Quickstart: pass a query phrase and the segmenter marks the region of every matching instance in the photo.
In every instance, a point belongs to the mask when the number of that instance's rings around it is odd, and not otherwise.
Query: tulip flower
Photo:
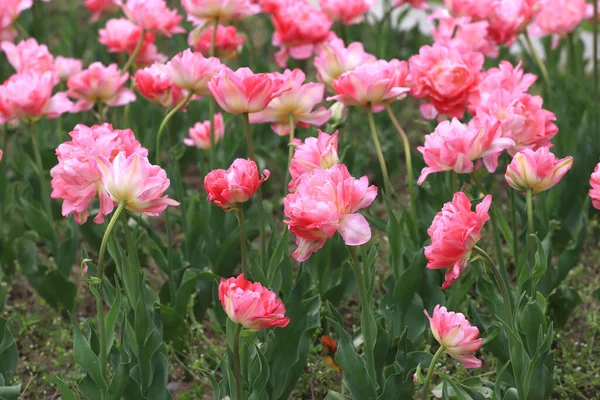
[[[215,35],[214,48],[215,56],[220,59],[230,59],[240,52],[245,41],[245,36],[237,33],[236,26],[224,26],[219,24]],[[208,57],[210,53],[214,29],[214,26],[207,29],[199,30],[195,30],[190,33],[188,40],[188,44],[194,48],[194,51],[199,52]]]
[[[197,122],[193,127],[189,129],[189,138],[184,138],[183,141],[187,146],[194,146],[205,150],[211,148],[211,139],[210,137],[211,123],[210,119],[202,122]],[[224,121],[221,112],[214,115],[214,139],[215,143],[219,142],[224,135]]]
[[[54,68],[58,76],[62,81],[66,81],[69,77],[81,72],[82,68],[82,61],[78,59],[64,57],[58,56],[54,61]]]
[[[219,22],[226,23],[232,21],[240,20],[256,14],[260,12],[260,7],[254,0],[182,0],[182,4],[185,10],[188,14],[188,20],[198,25],[201,25],[208,21],[218,20]]]
[[[153,103],[166,108],[171,108],[178,104],[185,96],[181,88],[174,84],[172,80],[158,64],[155,64],[150,67],[139,69],[135,74],[134,79],[136,90],[144,97]]]
[[[17,73],[21,73],[30,70],[39,73],[43,73],[49,71],[54,71],[54,58],[49,51],[46,45],[40,45],[34,38],[21,41],[16,45],[10,42],[4,42],[0,43],[0,49],[5,53],[9,63],[13,66]]]
[[[8,1],[4,1],[0,9],[0,43],[5,42],[12,42],[17,36],[17,30],[14,23],[18,18],[21,12],[32,7],[33,1],[31,0],[12,0]]]
[[[119,9],[120,0],[85,0],[84,5],[89,12],[93,14],[90,22],[97,22],[102,16],[111,14],[117,12]]]
[[[557,159],[555,155],[551,153],[548,147],[542,147],[535,151],[528,149],[523,150],[516,154],[507,168],[505,176],[507,183],[515,189],[524,192],[531,190],[534,195],[549,189],[559,183],[562,178],[572,166],[573,158],[569,156],[562,159]]]
[[[592,201],[592,204],[595,208],[600,210],[600,162],[595,168],[593,173],[590,178],[590,184],[591,188],[589,191],[589,195]]]
[[[582,21],[586,14],[587,6],[586,0],[542,0],[538,2],[538,10],[532,28],[532,34],[540,36],[547,35],[556,35],[563,36],[573,31]]]
[[[209,94],[208,83],[220,70],[224,68],[219,59],[214,57],[206,58],[200,53],[195,53],[188,49],[173,57],[166,65],[164,69],[178,87],[193,92],[198,95],[205,95]]]
[[[182,27],[178,26],[183,17],[177,14],[177,10],[170,10],[164,0],[127,0],[122,6],[124,14],[134,23],[139,26],[145,31],[153,32],[170,38],[173,34],[184,33],[185,31]]]
[[[376,61],[376,57],[365,52],[362,42],[352,42],[346,47],[341,39],[337,38],[333,38],[322,45],[318,50],[314,62],[317,72],[318,79],[322,82],[331,87],[334,80],[340,76],[345,72],[353,70],[358,66]]]
[[[499,52],[498,48],[492,40],[488,36],[489,22],[484,20],[482,21],[474,21],[469,17],[455,17],[450,15],[446,9],[442,8],[437,8],[427,19],[438,22],[437,26],[432,31],[432,36],[435,42],[444,42],[455,48],[466,48],[472,51],[480,52],[489,57],[494,58],[498,56]]]
[[[431,269],[438,269],[449,268],[445,276],[445,281],[441,288],[445,289],[450,286],[456,281],[467,266],[473,249],[481,238],[481,230],[483,226],[489,219],[488,211],[492,201],[492,196],[488,195],[476,207],[475,213],[471,209],[471,203],[463,192],[458,192],[453,196],[453,200],[445,204],[442,209],[435,217],[427,232],[431,239],[431,244],[425,247],[424,251],[428,262],[426,268]]]
[[[372,8],[374,4],[373,0],[319,0],[319,4],[324,13],[333,21],[340,21],[346,25],[361,23],[364,19],[364,14],[368,12]]]
[[[402,6],[402,5],[406,4],[410,5],[410,7],[423,10],[424,9],[426,9],[430,6],[427,4],[427,0],[394,0],[394,5],[398,7]]]
[[[302,176],[316,169],[328,169],[339,163],[338,152],[338,133],[337,131],[331,135],[318,130],[318,138],[312,137],[307,138],[303,143],[296,139],[294,153],[289,168],[292,179],[289,185],[289,190],[293,192]]]

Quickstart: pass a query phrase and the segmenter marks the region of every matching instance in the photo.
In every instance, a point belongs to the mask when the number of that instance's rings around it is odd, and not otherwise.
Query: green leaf
[[[197,273],[189,269],[188,268],[184,273],[179,287],[176,292],[176,296],[173,308],[178,313],[182,316],[185,316],[186,310],[190,299],[196,288]]]
[[[328,390],[327,394],[324,400],[353,400],[353,398],[351,397],[346,396],[340,393],[330,390]]]
[[[164,342],[171,342],[176,350],[181,351],[187,348],[189,336],[189,328],[183,316],[173,309],[160,303],[160,312],[163,325]]]
[[[0,346],[0,376],[6,379],[11,379],[14,375],[18,362],[19,353],[16,342],[10,328],[10,323],[3,318],[0,318],[0,335],[1,339]]]
[[[109,386],[107,391],[106,398],[108,400],[120,400],[125,390],[127,379],[129,372],[129,363],[121,363],[115,372],[112,378]]]
[[[115,297],[111,307],[106,317],[105,329],[106,345],[106,354],[110,354],[111,348],[112,348],[115,336],[115,329],[117,320],[120,312],[121,306],[121,297],[120,286],[118,280],[116,280]]]
[[[255,345],[257,357],[254,358],[250,371],[251,393],[247,400],[257,400],[261,398],[265,392],[269,376],[269,366],[265,356],[259,346]]]
[[[546,272],[548,267],[546,253],[542,244],[539,239],[536,238],[537,250],[535,256],[535,265],[533,269],[533,278],[537,284]]]
[[[55,382],[61,394],[62,398],[62,400],[78,400],[75,394],[56,373],[54,377]]]
[[[84,337],[78,324],[72,315],[70,315],[71,320],[74,332],[74,356],[75,360],[82,368],[100,390],[104,392],[107,388],[107,383],[103,375],[101,366],[97,355],[92,351],[88,342]]]

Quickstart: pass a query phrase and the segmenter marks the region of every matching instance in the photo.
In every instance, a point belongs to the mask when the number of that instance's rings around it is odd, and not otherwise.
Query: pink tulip
[[[587,4],[585,13],[584,18],[586,21],[593,22],[594,20],[594,5],[592,1],[592,4]],[[598,10],[600,10],[600,0],[598,0]],[[600,17],[600,11],[597,13],[599,14],[598,16]]]
[[[508,47],[512,45],[520,34],[525,30],[535,16],[539,6],[540,0],[504,0],[496,2],[490,17],[489,34],[490,38],[497,44],[503,44]]]
[[[205,189],[208,194],[207,201],[215,204],[227,211],[249,200],[263,183],[270,177],[270,171],[265,169],[260,176],[256,162],[249,159],[236,159],[227,170],[219,169],[211,171],[204,179],[204,185]]]
[[[548,147],[543,147],[534,151],[530,149],[525,149],[515,154],[511,162],[508,166],[505,176],[507,183],[513,188],[522,192],[526,192],[530,189],[536,194],[549,189],[559,183],[562,178],[572,166],[574,159],[570,156],[558,160],[555,155],[551,153]]]
[[[376,61],[376,57],[365,52],[362,43],[358,42],[350,43],[346,49],[344,43],[341,39],[335,38],[321,45],[314,60],[314,64],[317,70],[319,80],[331,88],[332,82],[346,72],[353,70],[358,66]]]
[[[459,48],[466,48],[476,52],[480,52],[489,57],[496,58],[500,52],[497,47],[488,37],[489,22],[485,21],[472,21],[470,17],[454,17],[450,15],[446,9],[439,8],[430,15],[429,20],[437,20],[439,25],[432,30],[432,36],[435,42],[446,42],[450,47]]]
[[[97,22],[102,16],[111,14],[117,12],[119,9],[120,0],[85,0],[84,5],[89,12],[93,14],[90,22]]]
[[[170,37],[174,34],[184,33],[186,31],[178,25],[182,21],[183,17],[177,14],[177,10],[172,10],[168,8],[165,0],[126,0],[122,8],[127,18],[142,28],[143,30],[153,32],[165,36]]]
[[[254,113],[264,110],[272,100],[290,89],[285,86],[283,80],[274,77],[269,74],[263,73],[255,74],[248,68],[243,68],[233,71],[225,67],[209,81],[208,87],[215,100],[223,110],[233,114]]]
[[[357,211],[370,205],[377,195],[377,188],[373,185],[369,187],[367,176],[357,179],[350,175],[345,165],[337,164],[326,170],[318,168],[301,176],[296,187],[296,191],[287,195],[284,199],[284,212],[287,218],[284,223],[288,225],[290,232],[296,235],[297,248],[292,255],[297,261],[305,261],[325,244],[326,240],[334,236],[336,232],[340,233],[346,245],[351,246],[361,245],[369,241],[371,237],[370,227],[366,219]]]
[[[229,59],[235,56],[240,52],[245,41],[245,36],[237,33],[236,26],[225,26],[218,24],[214,45],[215,56],[221,59]],[[194,48],[194,51],[202,53],[205,56],[209,56],[214,29],[213,27],[199,31],[195,30],[190,33],[188,40],[188,44]]]
[[[346,25],[354,24],[362,22],[364,19],[364,14],[368,12],[374,4],[373,0],[319,0],[319,3],[324,13],[333,21],[340,21]]]
[[[105,27],[99,30],[99,42],[107,47],[109,52],[114,53],[122,53],[128,56],[133,55],[143,31],[141,27],[124,18],[112,19],[108,20]],[[164,55],[158,53],[158,49],[154,43],[156,39],[155,34],[151,32],[145,32],[143,43],[133,63],[137,66],[144,66],[149,65],[155,62],[163,62],[165,59]]]
[[[290,134],[290,118],[292,118],[294,125],[299,125],[306,128],[310,125],[322,126],[330,117],[332,112],[325,108],[321,107],[313,111],[314,107],[323,100],[324,88],[324,84],[314,83],[302,84],[305,80],[305,75],[299,68],[292,71],[286,69],[283,74],[277,73],[271,73],[275,78],[283,80],[285,85],[291,89],[273,99],[269,104],[266,109],[257,113],[250,114],[250,123],[261,123],[270,122],[274,132],[281,136]]]
[[[120,152],[112,161],[103,156],[99,156],[96,165],[97,169],[100,174],[102,184],[98,191],[102,202],[108,207],[111,201],[113,207],[121,202],[125,202],[127,210],[134,213],[143,213],[150,216],[156,216],[165,210],[167,206],[179,206],[178,202],[163,194],[168,189],[170,182],[164,170],[158,166],[151,165],[146,156],[139,153],[127,156],[125,152]],[[101,211],[105,214],[109,210],[105,209]]]
[[[171,79],[160,65],[155,64],[150,67],[137,70],[134,77],[136,90],[145,98],[153,103],[169,109],[180,103],[185,96],[181,88],[175,85]]]
[[[307,138],[303,143],[298,140],[296,141],[297,145],[294,150],[294,154],[290,164],[290,174],[292,179],[289,185],[289,190],[294,191],[301,177],[305,174],[309,173],[315,169],[328,169],[339,163],[338,152],[338,133],[337,131],[331,135],[318,130],[318,138],[312,137]]]
[[[96,167],[97,157],[104,156],[110,163],[121,151],[127,156],[134,154],[148,155],[148,153],[135,138],[132,130],[114,130],[110,124],[96,125],[89,127],[80,124],[76,126],[70,134],[72,140],[59,145],[56,151],[59,163],[50,171],[53,191],[51,197],[55,199],[63,198],[62,215],[66,216],[73,213],[78,224],[84,224],[88,217],[88,209],[94,198],[98,196],[98,189],[101,185],[101,177]],[[100,223],[104,222],[104,216],[112,210],[113,202],[109,201],[105,205],[105,199],[101,199],[100,210],[93,222]]]
[[[315,8],[308,2],[304,0],[285,0],[279,6],[275,8],[271,16],[275,31],[272,42],[274,46],[280,47],[280,51],[275,54],[275,61],[281,68],[285,67],[290,56],[295,59],[306,59],[311,57],[313,53],[317,50],[319,45],[332,38],[332,33],[330,29],[332,25],[332,21],[321,11]]]
[[[85,70],[69,78],[67,82],[68,91],[68,95],[78,101],[74,106],[71,112],[75,113],[89,110],[93,108],[96,102],[103,102],[109,107],[115,107],[124,105],[135,101],[135,94],[129,89],[125,85],[129,77],[128,73],[121,74],[120,70],[116,64],[112,64],[107,67],[96,61]]]
[[[497,167],[499,155],[506,149],[514,145],[514,141],[509,138],[503,138],[502,133],[499,129],[500,123],[486,118],[474,118],[466,125],[461,123],[456,119],[441,122],[432,134],[426,135],[424,146],[417,148],[423,155],[427,167],[423,168],[417,184],[421,185],[429,174],[439,172],[453,170],[457,173],[472,173],[477,165],[473,162],[481,158],[489,172],[494,172]]]
[[[466,49],[458,49],[441,43],[437,43],[432,46],[421,46],[419,54],[409,58],[409,66],[412,85],[411,94],[417,98],[425,98],[428,102],[420,109],[425,116],[432,119],[438,114],[444,114],[454,118],[462,118],[465,110],[470,93],[476,89],[479,82],[479,74],[483,65],[484,57],[481,53],[470,51]]]
[[[54,71],[54,58],[50,53],[46,45],[40,45],[34,38],[21,41],[16,45],[10,42],[4,42],[0,44],[0,48],[4,51],[9,62],[18,74],[29,70],[39,73],[43,73],[49,71]]]
[[[473,248],[481,238],[481,230],[483,226],[489,219],[488,211],[492,200],[492,195],[487,195],[480,204],[476,205],[476,212],[471,212],[471,203],[463,192],[459,192],[453,195],[453,200],[445,204],[442,209],[435,217],[428,231],[432,243],[423,249],[428,262],[426,268],[431,269],[438,269],[449,268],[445,276],[445,281],[441,288],[445,289],[450,286],[456,281],[467,266]]]
[[[463,16],[471,17],[476,20],[488,19],[495,8],[496,0],[444,0],[444,4],[451,14],[457,17],[465,17]]]
[[[479,75],[481,79],[476,91],[473,92],[469,100],[469,111],[475,115],[477,107],[481,101],[485,101],[490,95],[493,92],[501,89],[515,95],[525,93],[533,84],[537,79],[537,75],[523,72],[520,61],[515,68],[509,61],[500,61],[499,68],[491,68]]]
[[[593,173],[590,178],[590,184],[591,188],[589,191],[589,195],[592,201],[592,204],[595,208],[600,210],[600,162],[595,168]]]
[[[374,111],[379,111],[383,109],[385,104],[393,102],[405,96],[410,90],[406,82],[408,75],[408,64],[404,61],[399,61],[395,59],[388,61],[380,60],[367,64],[361,65],[353,70],[344,73],[340,77],[333,81],[333,88],[337,94],[328,98],[327,100],[335,100],[351,106],[364,106],[371,105]]]
[[[194,146],[205,150],[211,148],[210,132],[211,128],[211,121],[207,120],[202,122],[197,122],[193,127],[189,129],[189,138],[184,138],[183,141],[188,146]],[[214,140],[217,144],[223,137],[225,132],[224,129],[224,121],[221,113],[216,113],[214,117]]]
[[[56,73],[49,71],[40,73],[30,70],[25,72],[13,75],[0,86],[0,124],[21,120],[27,123],[33,123],[43,118],[54,119],[66,112],[70,111],[73,105],[68,99],[66,94],[63,91],[52,95],[53,90],[58,80]]]
[[[3,41],[12,42],[17,36],[17,30],[14,25],[15,22],[21,12],[31,7],[34,1],[30,0],[6,0],[8,1],[3,1],[0,7],[0,43],[5,42]]]
[[[185,90],[192,91],[198,95],[209,95],[208,83],[220,70],[224,68],[219,59],[214,57],[206,58],[200,53],[195,53],[188,49],[174,56],[166,65],[165,71],[171,78],[176,85]]]
[[[479,338],[479,331],[477,327],[471,325],[462,313],[449,312],[446,308],[436,305],[431,318],[426,309],[424,312],[430,322],[430,327],[433,335],[437,342],[445,348],[445,352],[458,361],[466,368],[479,368],[483,363],[472,354],[476,351],[483,345],[483,338]]]
[[[3,156],[3,152],[1,148],[0,150],[0,161],[1,161]]]
[[[394,0],[394,5],[398,7],[407,4],[411,7],[417,9],[422,9],[420,10],[426,9],[430,6],[427,4],[427,0]]]
[[[82,68],[82,61],[78,59],[64,57],[58,56],[54,61],[54,68],[59,78],[64,81],[68,79],[71,76],[81,72]]]
[[[232,21],[240,20],[256,14],[260,12],[260,6],[251,0],[182,0],[181,2],[188,15],[188,20],[198,25],[201,25],[208,21],[213,21],[218,18],[219,22],[226,23]]]
[[[586,13],[586,0],[541,0],[539,3],[539,10],[532,27],[532,33],[539,36],[549,35],[553,34],[563,36],[573,31],[582,21]]]
[[[264,287],[259,283],[253,283],[244,279],[244,275],[242,274],[235,278],[221,279],[218,290],[221,303],[225,312],[234,323],[239,324],[248,329],[256,330],[265,329],[273,327],[284,327],[288,325],[290,320],[284,316],[286,311],[285,307],[281,301],[277,299],[276,294]]]

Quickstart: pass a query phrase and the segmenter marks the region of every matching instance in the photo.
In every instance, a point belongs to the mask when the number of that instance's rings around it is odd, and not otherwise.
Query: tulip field
[[[600,2],[585,0],[0,0],[0,399],[127,400],[283,400],[287,399],[372,400],[436,399],[503,400],[600,399],[600,93],[598,27]]]

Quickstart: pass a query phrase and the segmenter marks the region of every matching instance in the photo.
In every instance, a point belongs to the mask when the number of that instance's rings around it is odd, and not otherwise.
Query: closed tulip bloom
[[[134,213],[142,213],[152,216],[157,216],[169,206],[179,206],[178,202],[164,195],[170,184],[165,171],[161,167],[150,164],[146,156],[138,153],[127,156],[125,152],[121,152],[111,161],[103,156],[99,156],[96,165],[101,177],[101,187],[99,191],[100,198],[107,206],[112,200],[113,206],[122,202],[126,203],[125,208]],[[106,215],[107,210],[101,210]]]
[[[374,111],[381,111],[386,103],[390,103],[406,95],[410,90],[407,83],[408,71],[408,63],[394,59],[390,61],[380,60],[359,66],[353,70],[344,73],[340,77],[333,81],[333,87],[337,95],[329,97],[327,100],[335,100],[351,106],[366,106],[370,104]]]
[[[348,25],[362,22],[364,18],[364,14],[370,10],[373,5],[373,0],[319,0],[319,3],[324,13],[333,21],[340,21],[344,24]]]
[[[323,44],[320,48],[314,60],[314,64],[318,73],[318,79],[322,82],[331,87],[333,81],[339,77],[345,72],[353,70],[360,65],[376,61],[376,57],[365,52],[362,42],[352,42],[346,47],[341,39],[335,38]]]
[[[453,200],[445,204],[442,209],[435,217],[428,231],[432,243],[423,249],[428,262],[426,268],[431,269],[438,269],[449,268],[445,276],[445,281],[441,288],[445,289],[453,284],[468,265],[471,254],[473,248],[481,238],[481,230],[483,226],[489,219],[488,211],[492,201],[492,196],[488,195],[476,207],[475,213],[471,209],[471,203],[463,192],[459,192],[453,195]]]
[[[445,352],[453,358],[460,362],[465,368],[480,368],[483,363],[472,354],[483,345],[483,338],[479,338],[479,331],[477,327],[471,325],[462,313],[449,312],[445,307],[441,307],[437,304],[431,317],[426,310],[424,312],[430,323],[430,328],[434,337],[439,344],[445,348]]]
[[[264,110],[273,99],[290,89],[284,86],[283,80],[274,77],[266,73],[261,73],[255,74],[248,68],[243,68],[233,71],[225,67],[209,81],[208,87],[215,100],[223,110],[233,114],[254,113]]]
[[[150,67],[137,70],[134,76],[134,80],[136,89],[142,96],[151,102],[166,108],[172,108],[180,102],[185,96],[181,88],[175,85],[169,76],[160,65],[155,64]]]
[[[119,0],[85,0],[84,5],[89,12],[93,14],[90,22],[97,22],[102,16],[111,14],[117,12],[119,9]]]
[[[514,146],[514,142],[511,138],[502,137],[502,133],[499,129],[501,123],[489,119],[476,117],[467,124],[462,124],[456,119],[449,121],[443,121],[438,125],[433,133],[425,136],[425,145],[417,148],[423,155],[426,166],[422,171],[417,183],[421,185],[429,174],[439,172],[452,170],[458,173],[471,173],[476,169],[475,161],[481,158],[489,172],[494,172],[497,167],[499,155],[506,149]]]
[[[270,122],[274,132],[281,136],[290,134],[290,115],[295,125],[306,127],[312,125],[321,126],[330,119],[331,112],[323,107],[313,110],[314,107],[323,100],[324,90],[324,85],[319,83],[308,83],[304,84],[305,75],[299,68],[292,71],[286,70],[283,74],[277,73],[271,73],[275,78],[283,80],[285,84],[290,90],[273,99],[269,104],[265,110],[257,113],[250,114],[250,123],[261,123]]]
[[[97,158],[103,155],[110,163],[121,151],[127,156],[134,154],[148,155],[148,153],[136,139],[132,131],[128,129],[124,130],[113,129],[112,125],[108,124],[96,125],[89,127],[79,124],[69,134],[73,140],[60,144],[56,150],[58,164],[50,170],[53,191],[50,196],[55,199],[63,199],[62,210],[62,215],[66,216],[73,213],[77,223],[82,224],[86,222],[88,217],[88,210],[94,198],[98,197],[98,189],[101,185],[101,179],[100,174],[96,167]],[[112,211],[113,201],[101,199],[100,210],[93,222],[100,223],[104,222],[104,216]]]
[[[290,174],[292,179],[289,184],[289,190],[294,191],[300,178],[305,174],[317,169],[328,169],[339,163],[338,152],[338,131],[330,135],[318,129],[318,137],[309,137],[303,143],[296,139],[297,145],[294,150],[294,154],[290,164]]]
[[[592,201],[592,204],[595,208],[600,210],[600,162],[595,168],[593,173],[590,178],[590,184],[591,188],[589,191],[589,195]]]
[[[218,18],[219,22],[226,23],[232,21],[240,20],[256,14],[260,12],[260,6],[251,0],[182,0],[181,2],[185,10],[188,14],[188,20],[199,25],[209,21],[213,21]]]
[[[124,105],[135,101],[135,94],[129,89],[125,85],[129,77],[128,72],[122,75],[117,65],[113,63],[107,67],[96,61],[85,70],[69,78],[67,82],[68,94],[70,97],[78,100],[71,111],[75,113],[89,110],[93,108],[95,103],[100,101],[104,103],[109,107],[115,107]]]
[[[286,309],[282,302],[278,300],[275,293],[262,286],[260,283],[253,283],[245,279],[242,273],[238,277],[226,279],[221,279],[218,290],[219,294],[219,299],[224,310],[227,315],[234,323],[239,324],[248,329],[255,330],[265,329],[273,327],[286,327],[289,323],[290,319],[285,316]]]
[[[108,51],[112,53],[122,53],[129,56],[133,54],[136,48],[143,31],[141,27],[124,18],[112,19],[108,20],[104,28],[99,30],[99,42],[107,47]],[[156,39],[155,34],[151,32],[145,32],[143,43],[133,63],[137,66],[145,66],[157,62],[161,62],[165,59],[164,55],[158,53],[157,47],[154,43]]]
[[[124,14],[133,22],[146,31],[153,32],[165,36],[170,37],[174,34],[184,33],[186,31],[178,25],[182,21],[183,17],[177,14],[177,10],[170,10],[164,0],[127,0],[122,7]]]
[[[57,56],[54,62],[55,71],[61,80],[65,81],[71,76],[81,72],[82,68],[82,61],[78,59]]]
[[[377,195],[377,188],[373,185],[369,186],[367,176],[357,179],[350,175],[345,165],[337,164],[326,170],[317,168],[301,176],[296,187],[296,191],[287,195],[284,199],[284,213],[287,218],[284,222],[296,237],[297,248],[292,255],[297,261],[305,261],[315,252],[323,247],[327,239],[333,237],[336,232],[340,233],[346,245],[351,246],[361,245],[369,241],[371,237],[371,232],[368,222],[358,211],[370,205]]]
[[[66,112],[70,111],[73,105],[69,100],[65,92],[60,92],[52,95],[53,90],[58,80],[56,73],[48,71],[43,73],[39,73],[32,71],[27,71],[12,76],[0,86],[0,124],[8,122],[13,123],[21,120],[27,123],[33,123],[43,118],[54,119]]]
[[[204,150],[211,148],[210,132],[211,128],[211,121],[207,120],[202,122],[197,122],[193,127],[189,129],[189,137],[183,139],[184,144],[188,146],[195,146]],[[214,140],[216,144],[224,137],[224,121],[221,113],[216,113],[214,117]]]
[[[551,153],[548,147],[543,147],[534,151],[530,149],[525,149],[515,154],[510,164],[508,165],[505,177],[508,184],[515,189],[524,192],[530,189],[536,194],[549,189],[559,183],[562,178],[572,166],[574,159],[570,156],[558,160],[555,155]]]
[[[6,1],[3,1],[0,7],[0,44],[4,41],[11,42],[17,37],[18,33],[14,23],[17,19],[21,12],[31,7],[34,2],[31,0],[10,0]]]
[[[467,105],[470,94],[475,91],[479,82],[479,75],[485,58],[481,53],[462,49],[458,49],[443,43],[437,43],[432,46],[421,46],[419,54],[409,58],[409,66],[412,86],[411,93],[414,97],[426,99],[427,103],[421,106],[421,112],[426,118],[433,119],[440,113],[455,118],[462,118]]]
[[[225,26],[218,24],[215,37],[214,46],[215,56],[220,59],[229,59],[237,55],[241,50],[245,41],[245,36],[237,33],[236,26]],[[205,56],[209,56],[214,29],[214,26],[207,29],[199,30],[195,30],[190,33],[188,40],[188,44],[194,48],[194,51],[202,53]]]
[[[209,94],[208,83],[220,70],[224,68],[219,59],[215,57],[205,58],[201,53],[192,52],[189,48],[173,57],[166,65],[164,69],[176,85],[185,90],[192,91],[198,95],[205,95]]]
[[[256,162],[249,159],[236,159],[227,170],[219,169],[211,171],[204,179],[204,185],[205,189],[208,194],[207,201],[215,204],[227,211],[249,200],[264,181],[268,179],[270,175],[270,171],[265,169],[260,176]]]
[[[0,48],[4,51],[9,62],[18,73],[24,72],[30,70],[39,73],[50,71],[54,71],[54,58],[48,49],[46,45],[40,45],[34,38],[21,41],[16,45],[10,42],[4,42],[0,44]]]

